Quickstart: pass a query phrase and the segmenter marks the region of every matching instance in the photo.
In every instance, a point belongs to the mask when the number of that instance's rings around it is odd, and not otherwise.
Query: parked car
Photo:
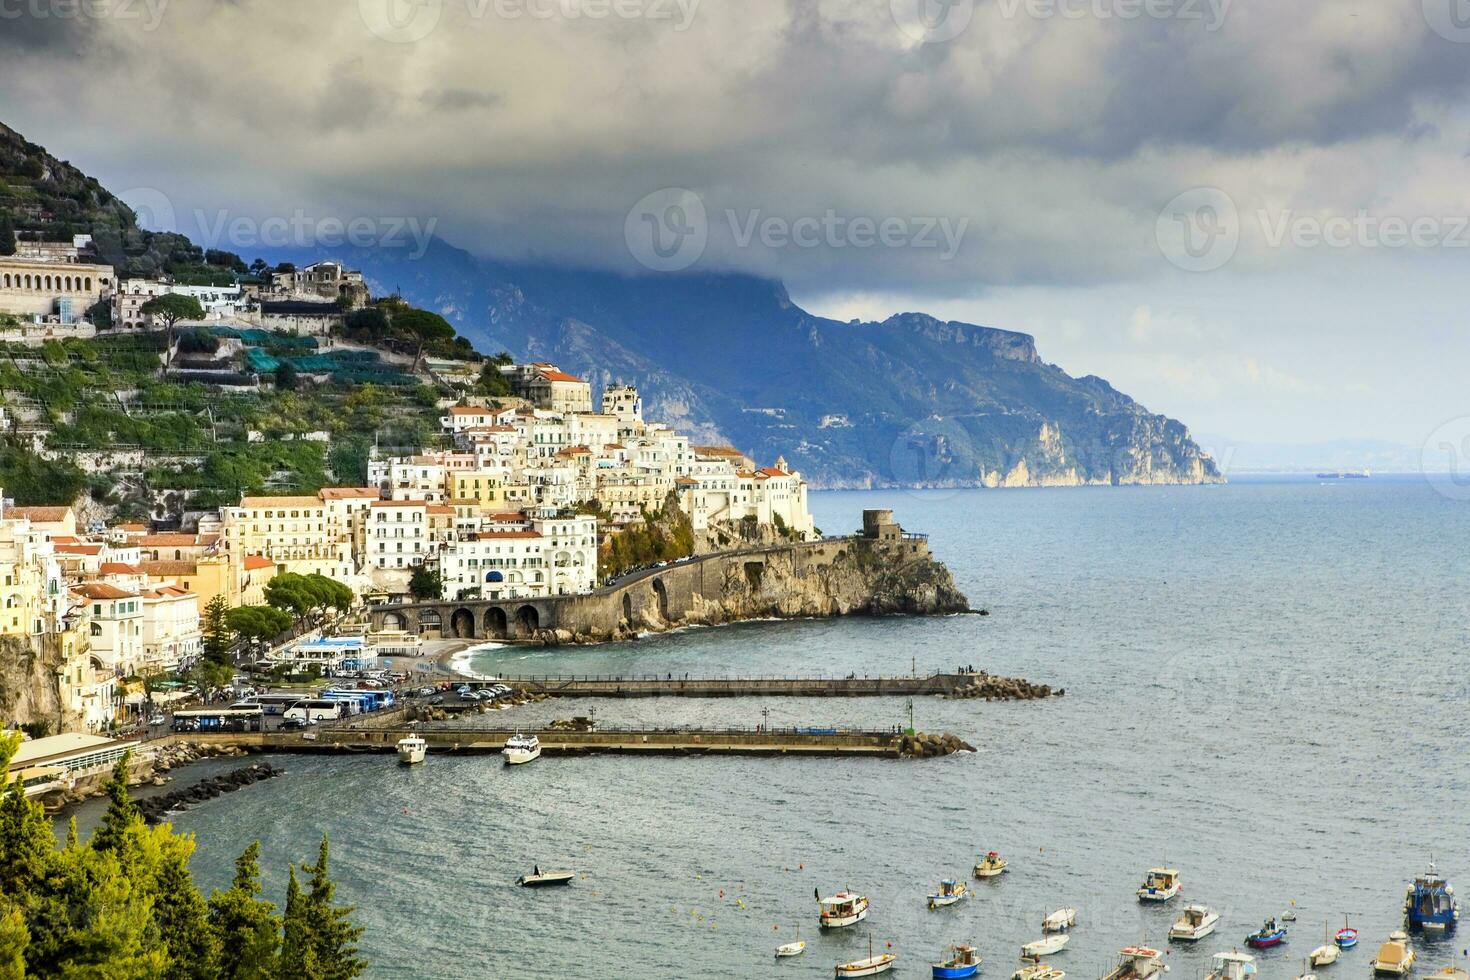
[[[153,727],[162,726],[167,723],[167,717],[162,713],[154,713],[148,720],[148,725]]]
[[[428,699],[426,703],[431,706],[441,705],[443,702],[443,696],[436,694]]]
[[[308,727],[308,723],[304,719],[294,717],[283,719],[279,726],[282,730],[295,729],[304,729]]]

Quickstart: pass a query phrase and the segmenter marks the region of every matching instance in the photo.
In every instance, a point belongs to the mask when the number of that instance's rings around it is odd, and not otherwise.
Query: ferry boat
[[[541,753],[541,746],[536,735],[524,735],[518,732],[507,740],[502,750],[507,765],[518,765],[528,763],[540,757]]]
[[[1051,933],[1042,939],[1025,944],[1021,948],[1021,958],[1030,960],[1056,953],[1066,946],[1070,938],[1065,932]]]
[[[845,890],[823,899],[818,892],[819,922],[821,928],[828,929],[851,926],[867,918],[869,910],[869,900],[865,897]]]
[[[1137,893],[1140,901],[1164,902],[1173,899],[1183,890],[1178,870],[1169,868],[1156,868],[1148,871],[1145,881]]]
[[[1215,968],[1207,975],[1206,980],[1246,980],[1257,975],[1255,959],[1252,955],[1235,951],[1214,953]]]
[[[1256,948],[1272,948],[1283,944],[1287,941],[1288,930],[1286,926],[1278,924],[1274,917],[1265,921],[1260,930],[1247,936],[1245,941],[1247,945]]]
[[[1074,907],[1063,907],[1055,910],[1043,918],[1042,927],[1044,933],[1050,933],[1064,931],[1076,925],[1077,911]]]
[[[1170,942],[1194,942],[1206,937],[1214,932],[1221,917],[1219,913],[1203,905],[1189,905],[1184,910],[1180,918],[1174,922],[1169,931],[1168,938]]]
[[[420,736],[409,736],[399,740],[396,744],[397,755],[401,764],[410,765],[421,763],[425,760],[427,749],[427,742]]]
[[[932,977],[936,980],[954,980],[954,978],[969,978],[977,975],[982,961],[981,957],[973,946],[965,944],[957,944],[949,947],[948,958],[932,965]]]
[[[975,878],[982,879],[996,877],[1004,873],[1007,868],[1007,861],[1000,856],[997,851],[990,851],[981,862],[975,865],[973,873]]]
[[[1458,922],[1459,908],[1452,885],[1438,873],[1432,861],[1427,871],[1418,877],[1406,891],[1404,909],[1409,927],[1436,930],[1452,930]]]
[[[872,941],[869,935],[869,953],[868,957],[843,964],[838,964],[835,968],[835,977],[840,978],[862,977],[871,976],[887,972],[892,968],[897,958],[896,954],[886,953],[876,955],[872,954]]]
[[[1106,975],[1102,980],[1142,980],[1162,974],[1168,970],[1160,951],[1142,945],[1126,947],[1120,951],[1120,961],[1117,967]]]
[[[1065,976],[1064,972],[1049,965],[1041,963],[1036,963],[1021,968],[1013,973],[1011,980],[1064,980]]]
[[[928,896],[928,906],[931,910],[955,904],[962,899],[970,896],[966,884],[955,879],[946,879],[940,882],[939,892]]]
[[[1379,975],[1401,976],[1410,973],[1417,956],[1409,944],[1407,934],[1401,931],[1393,932],[1388,941],[1381,945],[1371,964],[1374,974]]]

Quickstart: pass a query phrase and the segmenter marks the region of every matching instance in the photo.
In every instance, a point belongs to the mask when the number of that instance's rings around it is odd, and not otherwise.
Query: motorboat
[[[838,928],[850,926],[867,918],[869,910],[869,902],[866,897],[844,890],[824,899],[818,895],[820,927],[826,929]]]
[[[1348,919],[1345,915],[1344,927],[1334,934],[1334,943],[1341,949],[1345,950],[1355,947],[1359,940],[1359,931],[1349,925]]]
[[[1453,930],[1458,921],[1459,909],[1452,885],[1438,873],[1435,865],[1431,860],[1428,870],[1416,878],[1406,891],[1404,907],[1407,924],[1412,929],[1417,928],[1429,930]]]
[[[1120,960],[1118,965],[1102,979],[1104,980],[1143,980],[1160,975],[1168,970],[1160,951],[1144,946],[1139,945],[1126,947],[1119,952]]]
[[[1386,942],[1381,945],[1371,964],[1374,974],[1400,976],[1408,974],[1412,969],[1417,955],[1409,944],[1407,934],[1401,931],[1395,931]]]
[[[421,737],[412,735],[399,740],[396,744],[397,755],[400,763],[407,765],[422,763],[425,759],[427,751],[427,741]]]
[[[1047,964],[1036,963],[1021,968],[1013,973],[1011,980],[1064,980],[1065,976],[1064,972]]]
[[[862,977],[877,975],[889,971],[893,966],[897,958],[896,954],[888,953],[873,955],[871,935],[869,937],[869,955],[865,958],[842,964],[835,965],[835,976],[839,978]]]
[[[534,869],[532,874],[523,876],[515,880],[516,885],[529,888],[563,886],[571,884],[577,874],[573,871],[554,871],[542,872],[538,866]]]
[[[1309,962],[1312,967],[1321,967],[1335,963],[1340,953],[1339,947],[1331,940],[1328,923],[1324,922],[1324,943],[1309,954]]]
[[[502,752],[507,765],[518,765],[528,763],[540,757],[541,753],[541,747],[538,737],[534,735],[525,735],[518,732],[505,741]]]
[[[982,959],[975,947],[965,944],[958,944],[949,946],[947,959],[932,965],[932,977],[936,980],[952,980],[952,978],[970,978],[978,974]]]
[[[1182,892],[1182,883],[1178,870],[1169,868],[1155,868],[1148,871],[1144,882],[1137,892],[1140,901],[1163,902],[1171,900]]]
[[[1021,958],[1030,960],[1043,956],[1051,955],[1063,949],[1069,941],[1070,937],[1064,932],[1050,933],[1042,939],[1025,944],[1021,947]]]
[[[1249,954],[1236,951],[1215,953],[1213,957],[1215,965],[1213,970],[1207,975],[1206,980],[1247,980],[1257,975],[1257,968],[1255,964],[1255,957]]]
[[[990,851],[974,868],[973,873],[975,878],[982,879],[997,877],[1006,872],[1008,862],[995,851]]]
[[[1184,910],[1179,919],[1174,922],[1169,931],[1168,938],[1171,942],[1192,942],[1197,941],[1213,933],[1217,926],[1221,917],[1219,913],[1203,905],[1189,905]]]
[[[1266,920],[1260,930],[1247,936],[1245,941],[1247,945],[1256,948],[1271,948],[1284,944],[1287,940],[1288,930],[1286,926],[1281,924],[1280,925],[1274,917]]]
[[[800,939],[799,934],[799,923],[797,929],[797,937],[794,941],[779,945],[775,951],[776,958],[785,958],[794,957],[803,954],[806,949],[806,942]]]
[[[1055,910],[1043,918],[1042,927],[1044,933],[1060,932],[1075,927],[1077,918],[1077,910],[1072,907],[1063,907]]]
[[[969,896],[969,892],[966,884],[955,879],[946,879],[940,882],[939,891],[928,896],[928,906],[931,910],[952,905]]]

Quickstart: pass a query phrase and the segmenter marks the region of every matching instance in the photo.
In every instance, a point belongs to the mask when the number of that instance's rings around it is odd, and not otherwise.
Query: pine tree
[[[216,663],[224,663],[232,640],[232,633],[227,624],[228,603],[223,595],[217,595],[206,605],[202,619],[203,647],[205,658]]]
[[[283,936],[279,966],[279,975],[297,980],[324,980],[317,969],[312,928],[307,897],[301,892],[294,864],[289,870],[283,923]]]
[[[188,867],[188,858],[193,846],[190,841],[186,847],[174,846],[166,851],[155,879],[153,918],[164,939],[170,958],[169,967],[163,975],[167,980],[209,980],[217,976],[218,940],[210,925],[207,904],[195,886]],[[189,839],[172,838],[171,843],[180,843]]]
[[[43,881],[53,858],[55,840],[41,804],[25,799],[23,789],[18,781],[8,785],[0,796],[0,894],[14,898],[23,896]],[[20,745],[19,737],[0,737],[0,773],[8,772],[8,763]]]
[[[307,900],[317,961],[326,980],[349,980],[363,973],[368,963],[358,956],[357,942],[364,931],[349,920],[353,907],[334,905],[335,887],[329,876],[329,840],[324,833],[320,846],[317,864],[302,867],[311,874],[311,886]]]
[[[8,898],[0,896],[0,980],[21,980],[25,975],[25,954],[29,941],[29,934],[21,908]]]
[[[111,778],[104,788],[110,802],[102,822],[91,838],[90,845],[94,851],[116,854],[125,871],[131,871],[136,856],[138,831],[142,828],[141,816],[127,789],[128,766],[131,759],[131,752],[127,752],[114,766]]]
[[[209,918],[220,945],[218,969],[221,980],[266,980],[277,975],[278,948],[280,944],[279,925],[274,915],[274,904],[259,898],[262,890],[258,865],[260,846],[256,841],[238,858],[235,865],[236,871],[231,888],[227,891],[216,891],[209,901]]]

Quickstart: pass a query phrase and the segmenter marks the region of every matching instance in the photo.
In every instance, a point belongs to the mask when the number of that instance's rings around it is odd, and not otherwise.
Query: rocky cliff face
[[[16,636],[0,636],[0,723],[28,723],[42,721],[49,723],[52,732],[78,729],[80,720],[61,709],[57,672],[63,664],[61,648],[55,636],[30,637]]]

